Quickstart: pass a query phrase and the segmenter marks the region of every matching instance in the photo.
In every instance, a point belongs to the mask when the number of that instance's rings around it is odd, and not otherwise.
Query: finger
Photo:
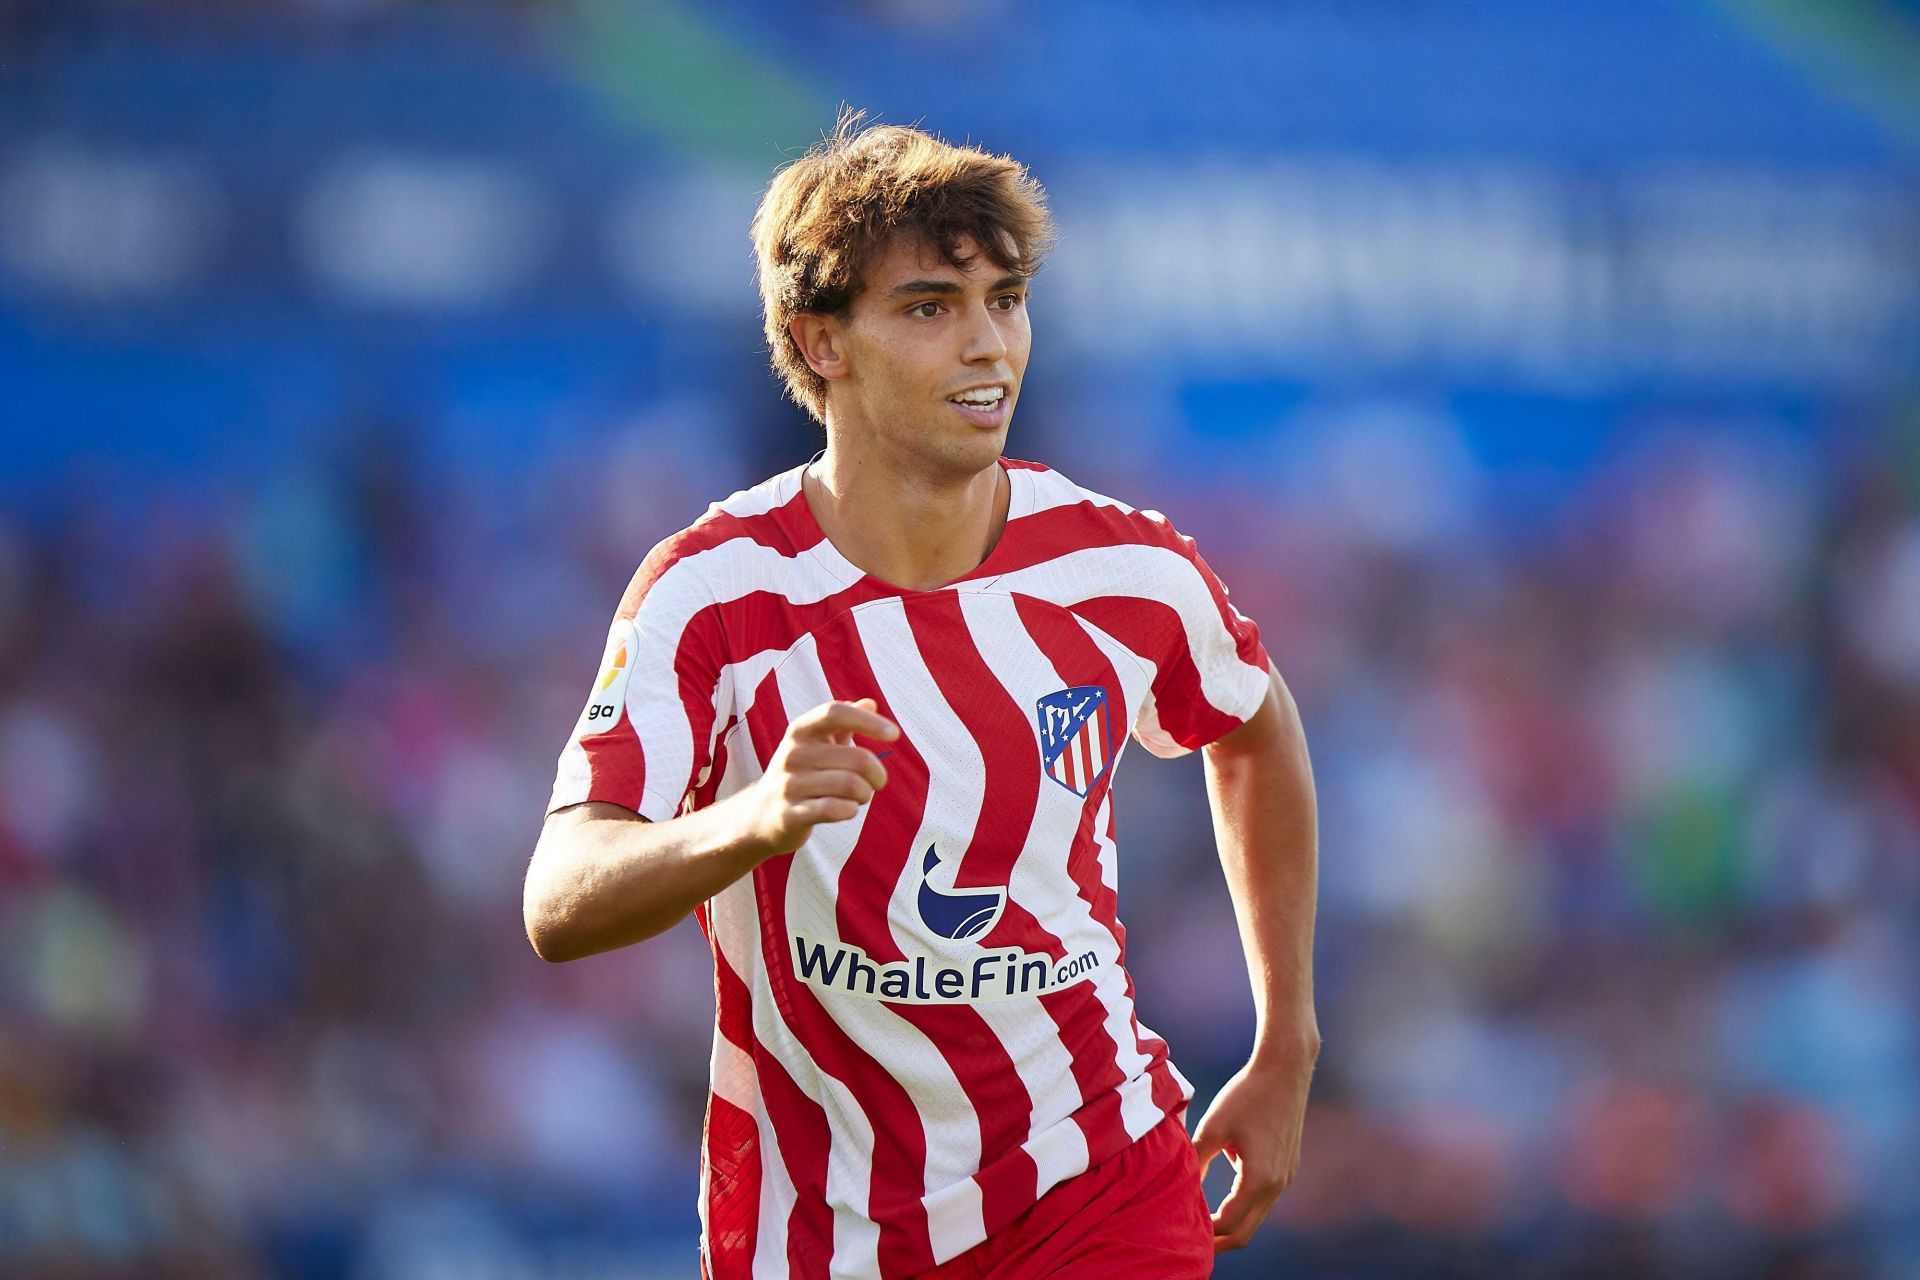
[[[1220,1136],[1204,1124],[1193,1134],[1190,1140],[1204,1173],[1208,1161],[1224,1149],[1224,1142]]]
[[[798,717],[791,725],[789,733],[797,739],[833,741],[837,737],[844,741],[856,733],[890,742],[899,736],[899,729],[891,720],[878,714],[876,701],[869,697],[854,702],[834,701],[822,704]]]
[[[836,797],[848,799],[862,805],[871,800],[876,789],[861,775],[849,770],[802,770],[790,775],[786,793],[789,800],[800,800],[824,797]]]
[[[877,700],[872,697],[864,697],[849,705],[859,715],[859,721],[852,726],[847,741],[851,742],[851,734],[858,734],[886,741],[894,741],[901,735],[898,725],[888,717],[879,713]]]
[[[876,791],[887,784],[887,771],[877,755],[865,748],[826,742],[808,742],[796,746],[787,757],[788,768],[792,771],[838,769],[860,774]]]
[[[801,821],[815,824],[848,820],[856,816],[860,811],[861,806],[851,800],[835,796],[827,796],[804,800],[791,806],[792,814]]]
[[[1204,1119],[1191,1139],[1201,1176],[1204,1179],[1212,1161],[1227,1150],[1226,1136]]]
[[[1240,1248],[1247,1244],[1276,1201],[1280,1190],[1277,1175],[1251,1169],[1244,1160],[1239,1166],[1233,1185],[1219,1209],[1213,1216],[1216,1250]]]

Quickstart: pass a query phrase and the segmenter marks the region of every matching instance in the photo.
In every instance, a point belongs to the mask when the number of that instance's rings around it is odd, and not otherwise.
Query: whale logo
[[[941,890],[932,883],[932,874],[940,862],[935,845],[929,845],[922,865],[922,879],[917,898],[917,909],[924,924],[936,934],[954,940],[968,939],[985,933],[997,922],[1005,903],[1006,888],[990,888]]]

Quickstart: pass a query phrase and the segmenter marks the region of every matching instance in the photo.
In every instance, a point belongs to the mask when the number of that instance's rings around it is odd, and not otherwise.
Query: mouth
[[[1003,384],[994,384],[989,386],[973,388],[948,397],[948,402],[972,424],[985,428],[996,428],[1005,424],[1009,417],[1011,397],[1009,388]]]

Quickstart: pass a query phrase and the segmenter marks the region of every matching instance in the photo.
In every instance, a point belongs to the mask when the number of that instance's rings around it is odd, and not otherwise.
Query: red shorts
[[[1184,1126],[1184,1112],[1169,1117],[1117,1154],[1051,1189],[1001,1233],[920,1276],[920,1280],[1199,1280],[1211,1276],[1215,1259],[1211,1213],[1203,1192],[1198,1162]]]

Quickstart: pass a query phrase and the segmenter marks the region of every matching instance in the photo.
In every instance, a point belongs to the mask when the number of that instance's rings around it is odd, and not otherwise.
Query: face
[[[801,317],[795,321],[796,337],[816,370],[828,379],[829,418],[856,446],[886,451],[904,463],[968,476],[992,465],[1002,452],[1031,348],[1027,282],[992,261],[969,237],[961,239],[958,256],[970,264],[964,271],[951,265],[933,247],[916,238],[896,237],[869,264],[862,289],[845,317]]]

